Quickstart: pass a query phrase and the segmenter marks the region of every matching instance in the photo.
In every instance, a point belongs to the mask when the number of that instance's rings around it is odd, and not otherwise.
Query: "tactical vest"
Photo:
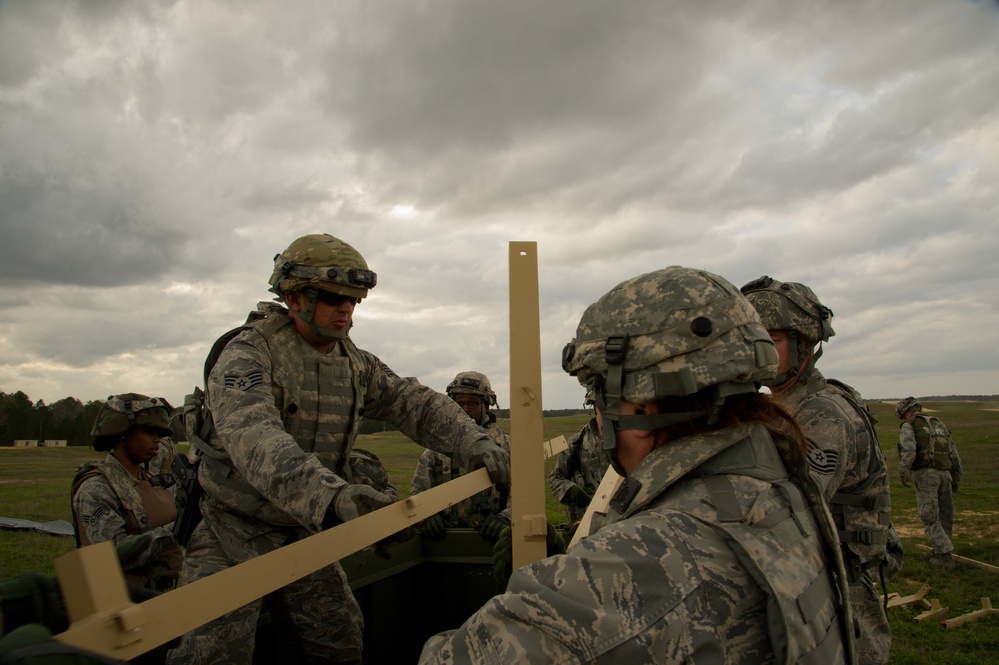
[[[110,462],[106,460],[100,462],[88,462],[78,466],[71,488],[71,501],[85,481],[100,475],[116,495],[120,505],[127,535],[138,535],[173,522],[176,517],[176,507],[173,493],[162,486],[154,486],[147,475],[141,471],[143,478],[139,480],[122,478],[126,471],[109,468]],[[156,559],[139,568],[122,571],[126,579],[139,585],[162,589],[167,587],[179,576],[183,555],[179,546],[175,545],[156,555]],[[73,513],[77,547],[92,545],[74,508]],[[131,487],[121,484],[128,480],[132,481]]]
[[[297,332],[289,315],[271,312],[265,318],[254,320],[252,315],[243,329],[263,340],[271,360],[271,390],[285,429],[305,452],[313,453],[326,468],[351,483],[352,475],[347,460],[359,427],[365,393],[363,364],[356,348],[349,339],[338,341],[334,350],[327,354],[317,353]],[[269,523],[289,526],[298,524],[291,516],[274,506],[241,477],[232,465],[213,428],[208,442],[194,442],[204,454],[198,478],[211,495],[211,485],[221,485],[239,498],[225,503],[228,509]]]
[[[911,423],[914,432],[916,443],[916,456],[912,466],[913,470],[931,467],[938,470],[949,471],[952,466],[950,455],[950,441],[947,429],[940,420],[934,417],[921,414],[916,416]]]
[[[664,456],[667,447],[690,446],[685,460],[668,465],[668,477],[640,475],[641,481],[629,476],[613,499],[607,524],[660,505],[698,518],[722,536],[756,582],[769,597],[767,617],[770,639],[777,661],[816,665],[833,662],[842,647],[849,663],[853,651],[852,626],[847,627],[844,613],[848,603],[845,581],[818,558],[809,571],[798,562],[792,574],[788,569],[787,552],[819,530],[828,560],[839,562],[838,548],[833,547],[834,534],[816,487],[807,492],[792,481],[771,437],[762,426],[750,424],[696,437],[697,442],[674,441],[658,453]],[[738,503],[735,487],[747,477],[771,484],[786,499],[784,507],[750,524],[747,519],[751,506]],[[707,503],[691,486],[689,492],[679,485],[694,477],[703,482],[711,499]],[[665,494],[675,484],[678,491]],[[642,480],[651,486],[642,488]]]

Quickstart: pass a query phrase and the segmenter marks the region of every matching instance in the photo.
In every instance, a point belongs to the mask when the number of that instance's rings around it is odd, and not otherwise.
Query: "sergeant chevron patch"
[[[226,374],[224,377],[224,386],[227,388],[237,389],[243,391],[248,391],[262,384],[262,370],[255,370],[244,374]]]

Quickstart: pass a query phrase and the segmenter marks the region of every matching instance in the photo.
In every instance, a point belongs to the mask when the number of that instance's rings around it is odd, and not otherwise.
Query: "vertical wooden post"
[[[509,248],[510,358],[511,472],[512,477],[511,502],[512,536],[513,540],[512,563],[514,569],[541,559],[547,555],[546,544],[545,484],[543,454],[543,416],[541,382],[540,332],[537,242],[511,242]]]

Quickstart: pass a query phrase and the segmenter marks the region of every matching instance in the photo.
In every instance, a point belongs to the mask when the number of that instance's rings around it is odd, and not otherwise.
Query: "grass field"
[[[966,470],[957,496],[954,540],[957,554],[999,567],[999,403],[940,402],[923,404],[951,428]],[[926,598],[939,600],[949,619],[979,609],[983,598],[990,598],[999,608],[999,573],[961,564],[954,573],[945,573],[927,564],[920,556],[925,539],[916,511],[914,490],[902,487],[898,475],[898,422],[893,413],[894,404],[870,404],[879,421],[878,430],[888,461],[892,485],[893,519],[907,552],[903,571],[889,583],[889,591],[905,596],[915,593],[926,583],[932,588]],[[0,515],[43,522],[59,519],[70,521],[69,486],[76,464],[103,456],[87,448],[0,449]],[[889,609],[893,632],[892,663],[928,665],[942,663],[981,665],[999,663],[999,615],[993,615],[954,629],[945,629],[939,621],[916,623],[913,618],[926,609],[919,604]],[[74,548],[74,539],[27,531],[0,531],[0,580],[27,571],[52,572],[52,559]],[[412,473],[421,448],[397,432],[368,435],[358,445],[380,456],[401,496],[408,495]],[[575,433],[588,420],[585,416],[545,419],[545,439]],[[555,523],[565,521],[564,514],[548,492],[548,518]]]

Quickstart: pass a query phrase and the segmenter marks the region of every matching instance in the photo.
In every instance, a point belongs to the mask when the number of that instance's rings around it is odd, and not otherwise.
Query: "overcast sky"
[[[378,285],[356,310],[352,338],[399,373],[442,391],[458,370],[477,369],[491,378],[502,408],[510,406],[508,255],[511,240],[538,243],[544,408],[581,407],[583,390],[560,369],[560,355],[586,306],[624,279],[672,264],[708,269],[740,285],[763,274],[808,284],[833,311],[836,332],[818,366],[825,374],[852,384],[868,398],[999,392],[999,224],[999,9],[994,1],[818,2],[379,1],[172,2],[7,0],[0,6],[0,389],[50,403],[69,395],[87,401],[128,390],[161,396],[177,404],[200,381],[204,357],[217,335],[239,324],[267,291],[273,256],[301,234],[327,231],[358,248],[378,276]]]

